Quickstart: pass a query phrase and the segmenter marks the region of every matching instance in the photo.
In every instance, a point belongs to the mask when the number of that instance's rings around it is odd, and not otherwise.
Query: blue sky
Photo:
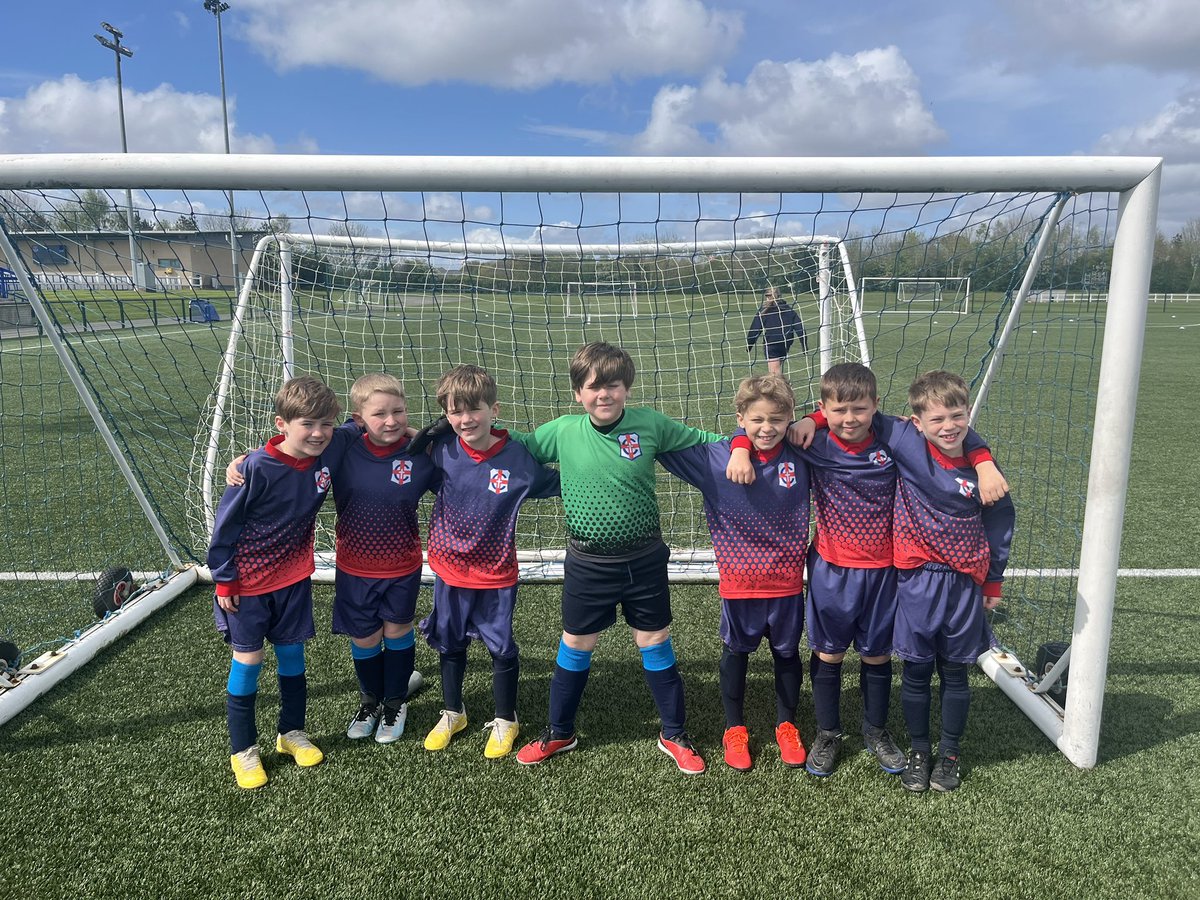
[[[534,155],[924,155],[1124,153],[1167,157],[1160,223],[1169,233],[1200,214],[1200,22],[1193,0],[981,0],[969,4],[856,2],[824,4],[771,0],[232,0],[223,21],[234,152]],[[119,150],[113,56],[93,40],[102,19],[120,28],[135,55],[123,68],[130,151],[223,151],[215,21],[199,0],[61,0],[51,3],[5,2],[3,51],[0,55],[0,153]]]

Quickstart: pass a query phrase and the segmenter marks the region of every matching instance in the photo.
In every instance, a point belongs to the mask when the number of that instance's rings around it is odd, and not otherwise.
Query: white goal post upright
[[[891,411],[901,412],[903,387],[920,368],[958,367],[977,391],[989,371],[981,423],[1017,488],[1018,522],[1009,595],[1015,621],[1025,592],[1071,593],[1070,686],[1061,716],[1025,672],[988,657],[980,662],[1076,766],[1096,762],[1162,160],[1118,157],[1006,158],[542,158],[205,155],[201,154],[49,154],[0,156],[0,192],[15,192],[27,206],[9,207],[0,193],[0,218],[12,238],[7,268],[25,271],[24,292],[41,292],[50,325],[71,355],[85,386],[50,386],[51,395],[90,394],[113,435],[112,443],[84,460],[26,449],[9,453],[8,479],[22,480],[24,460],[68,459],[52,478],[78,468],[77,490],[121,488],[108,469],[131,472],[170,543],[166,553],[149,526],[108,525],[104,547],[76,539],[83,500],[67,498],[62,523],[22,529],[20,517],[45,513],[6,494],[5,529],[13,537],[0,571],[25,571],[19,557],[51,570],[89,572],[118,546],[136,571],[204,556],[186,506],[190,425],[245,415],[289,373],[308,370],[337,381],[379,367],[400,369],[421,414],[429,411],[428,384],[453,363],[478,360],[502,374],[512,401],[529,396],[520,423],[571,404],[561,385],[562,362],[581,339],[612,338],[639,356],[639,387],[650,402],[714,430],[727,428],[729,392],[748,370],[744,326],[765,285],[780,284],[817,308],[821,368],[846,357],[871,362]],[[61,276],[130,276],[132,259],[86,262],[87,235],[51,224],[50,233],[14,224],[23,208],[43,210],[51,223],[86,190],[128,191],[147,221],[207,212],[205,193],[245,192],[301,223],[302,240],[259,244],[256,277],[215,323],[195,325],[103,287],[54,295]],[[1109,272],[1104,314],[1075,326],[1104,332],[1098,368],[1060,374],[1080,381],[1031,394],[1021,359],[1046,350],[1044,328],[1032,347],[1017,309],[1003,355],[991,366],[999,331],[1035,268],[1029,250],[1048,230],[1058,229],[1041,265],[1037,289],[1078,291],[1078,271]],[[617,246],[626,255],[648,229],[732,242],[733,250],[613,279],[636,283],[637,315],[600,316],[598,322],[554,321],[547,297],[563,302],[563,283],[604,280],[594,269],[540,267],[513,245]],[[1046,438],[1070,442],[1091,427],[1091,452],[1051,450],[1080,461],[1086,500],[1076,520],[1044,526],[1021,510],[1055,506],[1043,468],[1022,462],[1026,443],[1010,423],[1022,403],[1053,404],[1060,393],[1089,421]],[[860,303],[870,284],[855,274],[908,274],[904,247],[914,248],[921,280],[941,280],[941,302],[908,302],[909,319],[864,323]],[[336,273],[311,250],[331,222],[349,223],[346,199],[365,203],[375,196],[398,212],[354,217],[383,238],[355,238],[342,249],[385,253]],[[0,412],[34,448],[59,439],[9,400]],[[807,232],[836,238],[795,252],[742,249],[751,238],[770,241]],[[948,306],[948,271],[970,278],[970,314],[931,319]],[[19,542],[25,530],[52,535],[49,545],[68,565],[56,566]],[[111,519],[140,509],[133,490],[100,510]],[[788,373],[801,395],[811,396],[819,368]],[[527,211],[564,197],[576,207],[539,220]],[[1079,197],[1057,224],[1047,224],[1043,211],[1063,197]],[[496,256],[464,248],[479,231],[495,235]],[[338,303],[342,281],[383,303]],[[681,534],[703,528],[702,514],[682,507],[678,527]],[[853,300],[840,338],[833,312],[846,290]],[[36,347],[20,345],[30,371],[47,377]],[[236,446],[202,444],[198,455],[220,460]],[[4,611],[23,609],[43,588],[10,601],[0,593]],[[259,343],[243,356],[228,338],[235,331]],[[179,258],[168,232],[157,232],[165,258]],[[418,242],[398,258],[395,235]],[[640,196],[669,211],[647,217]],[[896,197],[925,194],[923,203],[905,206]],[[463,213],[438,218],[455,197]],[[1053,351],[1080,363],[1069,344]],[[1097,258],[1080,269],[1078,249]],[[127,464],[104,467],[104,452]],[[989,251],[967,257],[960,245]]]

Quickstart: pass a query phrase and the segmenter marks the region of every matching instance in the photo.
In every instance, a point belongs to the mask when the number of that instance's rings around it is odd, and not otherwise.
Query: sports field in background
[[[579,751],[532,770],[482,759],[483,737],[473,726],[440,755],[419,747],[439,708],[436,679],[411,705],[408,735],[391,748],[351,743],[343,735],[355,693],[346,643],[324,632],[309,645],[309,729],[329,758],[320,768],[303,772],[266,752],[271,785],[254,795],[237,791],[229,772],[222,697],[229,654],[213,633],[208,589],[188,593],[0,730],[0,765],[11,811],[0,867],[0,885],[12,896],[503,896],[1195,897],[1200,890],[1200,666],[1194,656],[1200,625],[1195,578],[1121,578],[1118,590],[1100,762],[1095,771],[1079,772],[978,672],[965,752],[964,788],[952,795],[909,796],[855,751],[856,665],[846,665],[846,751],[836,776],[823,781],[781,767],[771,743],[773,705],[769,653],[752,659],[747,708],[757,765],[748,776],[726,770],[719,757],[717,600],[713,586],[675,588],[676,644],[689,696],[689,726],[711,765],[703,778],[685,778],[654,747],[655,714],[627,633],[618,627],[601,642],[581,714]],[[23,461],[6,454],[4,503],[51,546],[68,514],[90,567],[154,557],[154,544],[67,387],[42,390],[57,362],[32,338],[0,342],[5,428],[43,429],[58,458],[45,483],[15,484]],[[1126,568],[1193,568],[1200,565],[1200,477],[1191,472],[1187,426],[1200,415],[1195,363],[1200,357],[1200,303],[1150,310],[1121,563]],[[113,389],[134,414],[122,423],[134,445],[164,448],[147,481],[168,493],[195,436],[196,409],[212,386],[203,378],[224,346],[225,323],[97,332],[85,341],[107,342]],[[1058,456],[1072,399],[1053,388],[1057,365],[1087,366],[1099,354],[1097,308],[1054,304],[1028,307],[1012,358],[1023,361],[981,425],[1002,464],[1040,474],[1071,462]],[[985,351],[955,333],[987,335],[994,312],[981,303],[969,317],[946,313],[907,330],[898,316],[869,319],[887,410],[898,411],[914,364],[964,369]],[[732,415],[716,406],[712,384],[690,384],[678,359],[710,353],[727,395],[750,368],[741,339],[751,311],[743,319],[725,316],[712,341],[680,355],[646,349],[634,397],[719,431],[732,427]],[[546,349],[513,359],[484,359],[502,379],[502,402],[518,413],[521,390],[570,403],[564,370],[570,350],[586,336],[649,348],[650,319],[554,325]],[[522,586],[517,622],[523,669],[519,709],[526,738],[543,727],[558,624],[558,587]],[[85,589],[3,604],[9,627],[67,634],[92,619]],[[405,358],[384,339],[413,395],[467,352],[448,339],[421,359]],[[472,652],[465,695],[472,726],[491,717],[487,654]],[[1042,500],[1034,505],[1014,476],[1019,531],[1066,543]],[[174,362],[150,386],[129,385],[122,368],[165,348]],[[259,726],[269,736],[277,703],[272,677],[263,674]],[[317,590],[317,622],[328,622],[330,592]],[[813,731],[807,688],[799,716],[806,739]],[[419,647],[418,666],[433,677],[437,655]],[[429,312],[409,326],[433,335],[438,324]],[[956,356],[929,357],[929,347],[954,345]],[[414,400],[416,418],[429,413],[428,399]],[[892,721],[902,735],[897,697]]]

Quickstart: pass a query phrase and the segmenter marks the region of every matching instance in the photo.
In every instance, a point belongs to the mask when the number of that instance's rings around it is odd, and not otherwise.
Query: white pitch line
[[[1200,578],[1200,568],[1171,568],[1161,569],[1139,568],[1118,568],[1117,577],[1164,578]],[[1005,570],[1006,577],[1030,576],[1035,577],[1076,577],[1080,574],[1078,569],[1063,569],[1055,568],[1045,569],[1016,568]]]

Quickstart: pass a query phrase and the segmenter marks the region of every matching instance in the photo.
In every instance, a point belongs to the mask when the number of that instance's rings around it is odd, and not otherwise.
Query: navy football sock
[[[414,669],[415,653],[415,642],[411,631],[396,639],[384,638],[383,671],[382,697],[390,706],[397,707],[407,699],[409,679]]]
[[[302,673],[296,675],[278,675],[280,695],[280,711],[278,723],[278,730],[280,734],[299,729],[304,730],[307,693],[306,675]]]
[[[493,691],[496,717],[510,721],[516,721],[515,709],[520,666],[519,656],[515,655],[508,657],[493,657]]]
[[[232,754],[238,753],[257,743],[257,733],[255,715],[256,694],[236,695],[227,692],[226,702],[228,727]]]
[[[860,674],[860,689],[863,697],[864,719],[866,724],[875,728],[885,728],[888,718],[893,672],[892,662],[889,658],[885,663],[875,664],[861,663]]]
[[[440,655],[440,671],[442,686],[443,705],[446,710],[457,712],[463,712],[462,690],[464,681],[467,657],[466,650],[453,653],[445,653]]]
[[[674,738],[685,730],[685,701],[683,683],[676,664],[666,669],[652,670],[643,668],[643,674],[652,694],[662,722],[662,735],[667,738]]]
[[[776,694],[777,724],[795,721],[802,681],[803,667],[798,654],[782,655],[772,651]]]
[[[814,713],[819,729],[834,732],[841,732],[840,703],[842,676],[842,662],[832,663],[824,661],[814,652],[810,658],[810,680],[812,686]]]
[[[550,690],[550,726],[555,737],[567,737],[575,733],[577,712],[585,689],[590,671],[590,667],[582,670],[566,670],[560,665],[556,665],[553,673]]]
[[[360,692],[365,702],[367,698],[376,702],[383,698],[385,686],[384,675],[384,656],[379,646],[364,648],[351,642],[351,652],[355,673],[359,683]]]
[[[961,740],[965,730],[971,698],[967,667],[960,663],[944,662],[939,665],[941,710],[941,735],[939,745],[939,756],[959,756]]]
[[[912,750],[927,753],[931,752],[930,732],[931,686],[932,676],[935,667],[933,661],[918,663],[907,661],[903,664],[902,679],[901,703],[906,726],[909,733]]]
[[[724,711],[726,729],[744,725],[744,700],[748,662],[748,654],[734,652],[727,646],[723,646],[719,664],[721,700]]]

